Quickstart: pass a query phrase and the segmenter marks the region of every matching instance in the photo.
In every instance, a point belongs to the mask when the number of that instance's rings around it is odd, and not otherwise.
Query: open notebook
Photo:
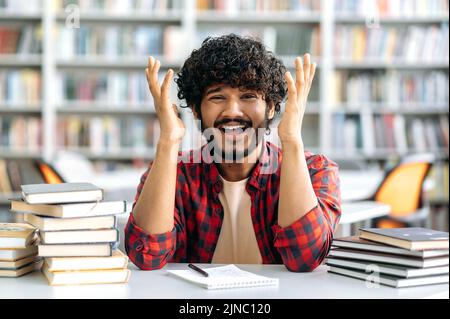
[[[199,285],[208,289],[215,289],[238,288],[244,287],[267,286],[278,285],[278,278],[271,278],[254,274],[240,269],[234,265],[229,265],[225,266],[215,267],[202,269],[210,275],[207,278],[198,273],[190,269],[184,270],[168,270],[168,273],[188,281]]]

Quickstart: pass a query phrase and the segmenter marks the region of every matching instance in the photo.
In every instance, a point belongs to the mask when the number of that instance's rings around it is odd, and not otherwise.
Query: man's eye
[[[254,99],[257,97],[254,95],[250,94],[248,95],[244,95],[243,98],[246,99]]]
[[[214,96],[209,99],[214,100],[220,100],[224,98],[221,96]]]

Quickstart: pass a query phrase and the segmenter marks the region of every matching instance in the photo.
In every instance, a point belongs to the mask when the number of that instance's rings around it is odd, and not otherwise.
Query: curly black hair
[[[263,95],[268,108],[272,102],[275,107],[275,113],[279,113],[281,104],[287,93],[287,84],[284,78],[286,68],[281,60],[276,58],[275,54],[267,50],[263,43],[257,38],[244,37],[234,34],[230,34],[214,38],[210,37],[205,39],[198,50],[194,50],[185,62],[175,80],[178,86],[178,99],[186,101],[187,105],[180,106],[194,108],[195,113],[201,118],[200,106],[205,90],[212,85],[219,84],[225,84],[235,88],[242,88],[254,90]],[[268,128],[273,118],[266,123]]]

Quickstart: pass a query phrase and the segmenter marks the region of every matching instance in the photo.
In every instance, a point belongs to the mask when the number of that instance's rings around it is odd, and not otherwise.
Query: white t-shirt
[[[213,256],[212,263],[224,263],[261,264],[262,259],[256,238],[251,216],[251,199],[246,190],[246,185],[248,178],[240,181],[234,182],[227,181],[221,177],[223,184],[223,189],[219,195],[219,199],[224,209],[224,214],[222,226],[217,245]]]

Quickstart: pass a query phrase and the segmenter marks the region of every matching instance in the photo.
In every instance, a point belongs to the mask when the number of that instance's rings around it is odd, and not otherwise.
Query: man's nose
[[[239,101],[235,99],[229,99],[225,105],[225,108],[222,114],[222,116],[227,117],[241,117],[244,115],[243,114]]]

